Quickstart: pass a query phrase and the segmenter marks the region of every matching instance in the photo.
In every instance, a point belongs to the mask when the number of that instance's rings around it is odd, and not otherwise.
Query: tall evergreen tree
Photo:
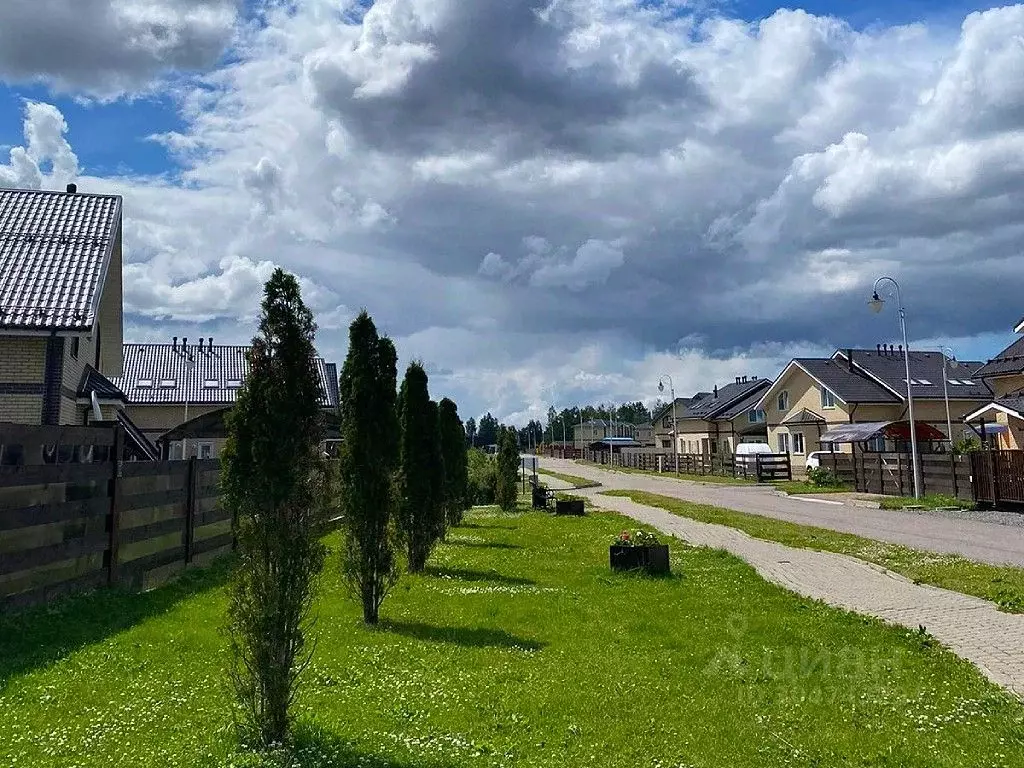
[[[465,438],[466,433],[458,414],[457,405],[447,397],[440,401],[440,424],[442,453],[444,458],[445,492],[445,514],[448,526],[455,526],[461,523],[464,511],[470,506],[468,499],[468,457]]]
[[[310,654],[307,645],[316,579],[322,567],[325,551],[319,539],[323,532],[323,491],[324,466],[318,446],[323,432],[320,404],[321,387],[314,364],[314,320],[301,298],[297,280],[278,268],[265,286],[259,330],[249,353],[250,370],[229,418],[229,436],[222,460],[222,486],[227,504],[237,519],[238,563],[230,588],[228,627],[232,656],[230,678],[252,736],[263,746],[285,741],[290,725],[289,709]]]
[[[378,622],[380,605],[398,577],[395,554],[393,521],[398,500],[395,478],[400,440],[396,398],[397,354],[391,339],[380,337],[370,316],[364,310],[350,326],[349,349],[339,381],[341,405],[341,445],[338,458],[344,531],[343,573],[350,588],[362,601],[364,621],[372,625]]]
[[[399,506],[398,529],[406,548],[409,572],[422,572],[433,546],[443,531],[443,523],[438,518],[436,481],[439,468],[437,458],[440,453],[438,421],[430,406],[427,375],[420,362],[413,362],[408,367],[400,389],[401,448],[400,453],[401,496]]]
[[[465,426],[466,441],[470,447],[475,447],[476,443],[476,432],[477,428],[475,419],[472,417],[466,421]]]
[[[499,448],[497,458],[497,478],[496,501],[503,511],[515,511],[517,503],[520,461],[517,430],[513,427],[504,427],[500,430],[499,439]]]
[[[430,517],[435,527],[435,534],[437,538],[442,540],[446,537],[447,521],[446,513],[448,486],[446,480],[446,467],[444,457],[439,404],[431,399],[428,404],[428,416],[429,422],[433,429],[434,438],[430,443],[430,451],[429,455],[431,470],[430,474],[431,482]]]

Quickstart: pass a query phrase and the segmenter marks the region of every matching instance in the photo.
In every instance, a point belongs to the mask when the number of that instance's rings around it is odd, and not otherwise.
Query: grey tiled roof
[[[1019,396],[1015,397],[1008,397],[1000,398],[994,401],[999,404],[1020,414],[1024,414],[1024,396]]]
[[[1024,373],[1024,337],[1016,341],[983,366],[976,372],[976,376],[994,376]]]
[[[706,420],[723,417],[731,408],[746,400],[754,392],[760,393],[772,383],[768,379],[755,379],[744,382],[729,384],[717,389],[717,393],[699,393],[687,407],[683,414],[678,415],[678,419],[697,419]],[[756,403],[758,398],[753,399],[750,403]],[[742,411],[735,411],[734,415]]]
[[[856,350],[852,351],[855,364],[899,393],[902,400],[906,390],[906,377],[904,357],[901,353],[881,354],[876,350]],[[912,384],[912,391],[915,398],[940,399],[944,398],[943,385],[943,355],[939,352],[926,352],[912,351],[909,356],[911,376],[913,380],[931,382],[927,384]],[[992,398],[992,391],[975,376],[983,364],[979,361],[960,361],[956,369],[946,368],[946,380],[968,380],[973,383],[969,385],[947,383],[947,388],[950,399],[983,401]],[[839,350],[835,356],[841,365],[845,365],[847,350]]]
[[[730,419],[747,412],[753,408],[763,395],[765,390],[771,385],[771,381],[766,379],[762,379],[752,383],[758,384],[759,386],[751,388],[747,394],[724,410],[717,414],[716,418],[723,419]],[[720,390],[720,398],[722,394],[722,390]]]
[[[92,365],[86,365],[77,392],[79,397],[90,397],[93,390],[99,399],[128,401],[126,395],[107,378],[100,373]]]
[[[791,414],[782,420],[782,424],[803,424],[816,423],[820,422],[824,423],[826,420],[823,416],[807,408],[803,408]]]
[[[194,343],[189,345],[186,354],[181,346],[163,343],[127,343],[123,345],[124,364],[123,375],[111,380],[125,394],[131,404],[179,404],[187,401],[191,404],[233,404],[237,398],[239,387],[249,371],[247,356],[250,347],[242,345],[215,345],[211,347],[204,342],[202,350]],[[338,405],[338,388],[335,364],[329,364],[317,357],[316,364],[322,390],[321,406],[334,407]]]
[[[797,358],[793,361],[831,391],[835,396],[848,403],[889,403],[900,402],[900,399],[859,371],[850,371],[845,361],[840,362],[832,359],[816,358]]]
[[[0,190],[0,328],[51,330],[89,330],[94,323],[116,236],[121,224],[121,200],[119,196],[24,190]]]

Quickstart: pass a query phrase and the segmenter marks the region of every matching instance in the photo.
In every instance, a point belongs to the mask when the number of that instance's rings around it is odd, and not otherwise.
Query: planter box
[[[643,569],[652,574],[668,574],[670,570],[668,545],[640,546],[629,546],[611,545],[610,550],[610,567],[616,571]]]
[[[584,502],[581,498],[576,500],[556,500],[555,507],[555,514],[559,515],[585,516],[585,509]]]

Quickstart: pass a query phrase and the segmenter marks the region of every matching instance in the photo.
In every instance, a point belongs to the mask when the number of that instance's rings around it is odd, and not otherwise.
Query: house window
[[[820,402],[823,409],[831,409],[835,408],[836,403],[834,394],[830,391],[823,388],[821,392]]]
[[[796,432],[792,434],[793,452],[797,454],[802,454],[805,452],[804,445],[804,436],[802,432]]]
[[[820,441],[820,451],[838,451],[839,449],[838,444],[827,441]]]
[[[159,383],[159,387],[167,389],[176,387],[176,379],[160,379]]]
[[[878,436],[865,442],[866,450],[872,452],[884,452],[886,448],[885,436]]]
[[[205,379],[204,382],[204,388],[211,389],[219,387],[219,380],[215,379]]]
[[[212,444],[208,443],[200,443],[198,446],[198,459],[210,459],[212,454]]]
[[[230,389],[235,389],[240,388],[242,383],[240,379],[228,379],[226,382],[226,387]]]
[[[662,440],[661,447],[665,449],[671,449],[671,440]]]
[[[662,423],[664,428],[671,428],[673,423],[670,415],[666,415],[663,419]]]
[[[79,356],[80,348],[80,340],[78,336],[71,338],[71,348],[70,353],[72,358],[77,360]]]
[[[136,388],[142,388],[147,389],[153,387],[153,379],[139,379],[136,384]]]
[[[781,412],[787,411],[789,408],[789,395],[788,391],[783,391],[779,393],[777,400],[777,409]]]
[[[777,445],[779,453],[789,453],[789,433],[779,433],[777,436]]]
[[[749,423],[763,423],[766,419],[766,415],[764,410],[760,409],[753,409],[748,412],[748,419]]]

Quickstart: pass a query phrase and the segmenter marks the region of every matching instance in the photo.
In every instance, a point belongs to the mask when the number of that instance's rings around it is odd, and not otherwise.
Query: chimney
[[[876,354],[880,357],[882,354],[882,348],[881,344],[876,344]]]
[[[894,347],[891,343],[889,346],[889,356],[894,356]]]
[[[752,376],[751,377],[751,381],[756,381],[758,380],[758,376],[754,375]]]
[[[66,192],[70,194],[75,194],[77,191],[77,185],[73,183],[68,183],[66,187]]]
[[[199,338],[198,346],[198,350],[201,352],[203,348],[203,336]]]
[[[183,353],[187,353],[187,337],[183,337],[182,340],[182,351]]]
[[[901,343],[898,348],[899,356],[902,357],[903,357],[903,346]]]
[[[853,352],[852,348],[848,348],[846,351],[848,362],[848,369],[851,373],[854,371],[853,358]]]
[[[213,337],[208,337],[207,342],[207,347],[208,351],[212,351]]]
[[[173,351],[177,351],[177,341],[178,337],[174,335],[172,345],[172,349]]]
[[[717,383],[714,387],[713,394],[715,399],[719,398],[718,397],[718,390]]]
[[[740,384],[741,382],[741,378],[740,376],[736,376],[735,379],[735,384]]]
[[[742,377],[742,382],[747,384],[748,378],[746,375]]]

